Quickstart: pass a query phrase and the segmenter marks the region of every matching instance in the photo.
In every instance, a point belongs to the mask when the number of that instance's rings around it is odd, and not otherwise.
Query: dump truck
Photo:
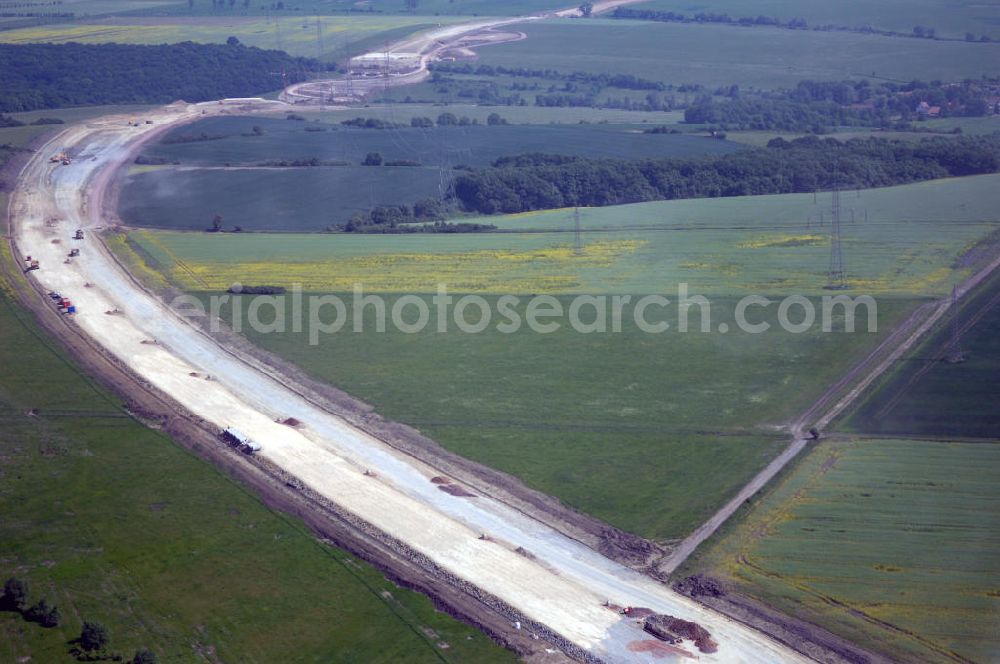
[[[84,239],[84,231],[81,229],[77,229],[75,232],[73,239],[80,240]]]
[[[50,157],[50,163],[60,163],[63,165],[68,165],[71,163],[71,159],[66,152],[60,152]]]
[[[260,445],[238,430],[232,427],[228,427],[219,434],[225,441],[234,447],[247,454],[251,454],[261,451]]]
[[[80,250],[74,248],[69,252],[68,256],[72,258],[72,257],[76,257],[80,255]]]
[[[25,258],[25,273],[33,270],[37,270],[41,267],[38,259],[33,259],[30,255]]]

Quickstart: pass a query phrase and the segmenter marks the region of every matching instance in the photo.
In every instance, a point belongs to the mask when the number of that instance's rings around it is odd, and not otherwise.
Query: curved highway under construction
[[[40,288],[69,299],[77,311],[72,323],[137,377],[169,397],[205,425],[218,431],[239,422],[239,430],[261,445],[260,460],[353,519],[358,527],[371,528],[398,543],[410,558],[432,567],[449,580],[485,597],[525,630],[533,630],[576,658],[615,662],[637,661],[636,644],[655,641],[661,654],[710,662],[801,662],[807,659],[755,630],[711,611],[657,581],[616,562],[521,511],[486,495],[467,496],[465,491],[440,491],[442,471],[396,449],[317,405],[289,379],[271,373],[251,359],[233,353],[147,291],[112,257],[98,235],[107,225],[103,200],[116,167],[130,160],[141,143],[169,127],[213,113],[272,109],[281,102],[236,102],[168,106],[148,115],[153,123],[133,125],[124,117],[108,117],[61,132],[25,166],[11,205],[16,250],[41,264],[32,277]],[[642,607],[702,625],[717,644],[716,652],[699,652],[691,644],[671,645],[648,636],[640,622],[614,607]],[[68,165],[48,160],[48,153],[65,152],[73,159]],[[72,242],[81,255],[66,260],[66,246]],[[83,240],[72,240],[75,229],[84,230]],[[295,419],[295,428],[282,422]]]
[[[330,407],[309,384],[212,335],[146,289],[112,254],[100,235],[116,223],[111,201],[116,173],[133,159],[141,146],[171,128],[211,115],[269,113],[293,110],[296,104],[334,103],[357,98],[386,86],[410,84],[427,76],[427,64],[449,50],[520,38],[516,23],[545,19],[546,15],[472,23],[435,30],[386,49],[400,67],[385,67],[382,77],[349,77],[294,85],[277,101],[242,99],[199,104],[176,103],[147,113],[139,123],[126,116],[109,116],[67,128],[44,145],[25,166],[11,200],[12,244],[37,292],[37,302],[67,311],[65,334],[77,334],[92,344],[125,378],[163,398],[205,435],[226,431],[243,453],[217,439],[213,457],[247,465],[315,508],[335,515],[341,528],[357,531],[388,557],[379,562],[403,578],[409,568],[474,604],[459,611],[495,632],[509,631],[508,639],[536,656],[605,662],[684,661],[755,664],[793,664],[812,660],[757,630],[714,611],[587,543],[563,528],[505,499],[486,482],[474,487],[433,456],[400,449],[388,439],[388,427],[367,427]],[[658,571],[670,571],[805,446],[801,428],[834,417],[946,312],[947,301],[925,305],[795,425],[793,444],[678,550]],[[998,265],[999,258],[962,288],[970,288]],[[665,622],[687,638],[662,638]],[[597,11],[625,3],[594,3]],[[453,602],[444,592],[438,596],[446,605]]]

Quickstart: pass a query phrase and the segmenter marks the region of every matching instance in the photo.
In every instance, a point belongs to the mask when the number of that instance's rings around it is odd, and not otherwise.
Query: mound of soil
[[[438,488],[443,491],[451,495],[458,497],[475,497],[477,495],[458,485],[452,484],[448,484],[446,485],[439,485]]]
[[[674,643],[680,639],[692,640],[700,652],[707,653],[715,653],[718,647],[707,630],[696,623],[671,616],[662,614],[657,614],[646,618],[644,625],[644,630],[656,637],[669,643]]]
[[[717,580],[702,574],[697,574],[680,580],[673,584],[674,589],[681,593],[689,596],[693,598],[702,597],[721,597],[726,595],[725,590]]]

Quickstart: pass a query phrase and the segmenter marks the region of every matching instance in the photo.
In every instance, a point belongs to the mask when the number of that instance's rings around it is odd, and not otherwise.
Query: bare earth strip
[[[280,99],[292,104],[354,102],[388,88],[418,83],[429,77],[428,65],[450,51],[466,51],[482,46],[516,41],[525,38],[524,33],[500,31],[505,27],[552,18],[580,17],[579,8],[570,8],[559,11],[509,18],[484,20],[437,28],[390,45],[383,52],[373,52],[353,58],[351,62],[369,62],[371,76],[353,76],[311,81],[290,86],[282,92]],[[593,13],[598,14],[643,0],[601,0],[593,3]]]
[[[130,128],[125,117],[110,117],[65,130],[40,150],[25,168],[11,204],[16,251],[40,260],[43,269],[32,273],[42,289],[59,291],[79,308],[74,324],[140,377],[212,427],[237,426],[265,446],[260,457],[347,514],[402,543],[414,557],[429,559],[443,572],[488,594],[544,628],[574,656],[629,663],[641,656],[628,647],[647,638],[636,623],[601,605],[607,600],[622,606],[640,606],[696,621],[711,631],[720,644],[717,654],[697,654],[705,662],[800,662],[808,660],[765,636],[708,609],[637,572],[613,561],[529,516],[482,494],[472,499],[442,491],[430,480],[441,471],[400,452],[311,403],[297,390],[220,347],[218,343],[146,292],[121,268],[93,232],[83,241],[70,240],[74,228],[96,230],[104,225],[99,203],[113,169],[131,157],[141,141],[168,126],[247,104],[243,102],[169,106],[147,116],[156,124]],[[66,150],[75,158],[70,166],[48,163],[49,154]],[[291,417],[304,424],[296,429],[276,422]],[[79,257],[64,263],[69,247],[82,249]],[[256,103],[257,109],[278,104]]]

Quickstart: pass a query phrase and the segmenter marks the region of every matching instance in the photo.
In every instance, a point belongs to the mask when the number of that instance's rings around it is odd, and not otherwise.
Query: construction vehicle
[[[30,255],[25,258],[25,273],[33,270],[37,270],[40,268],[39,259],[33,259]]]
[[[80,240],[84,239],[84,233],[82,229],[77,229],[75,232],[73,239]]]
[[[231,445],[248,454],[252,454],[261,450],[260,444],[254,441],[241,432],[229,426],[221,432],[221,437]]]
[[[68,298],[62,298],[58,305],[59,311],[64,314],[76,314],[76,307],[72,304]]]
[[[69,253],[68,255],[70,258],[79,256],[80,254],[80,250],[78,249],[72,249]]]
[[[60,163],[63,165],[68,165],[71,163],[71,159],[66,152],[60,152],[50,157],[50,163]]]

